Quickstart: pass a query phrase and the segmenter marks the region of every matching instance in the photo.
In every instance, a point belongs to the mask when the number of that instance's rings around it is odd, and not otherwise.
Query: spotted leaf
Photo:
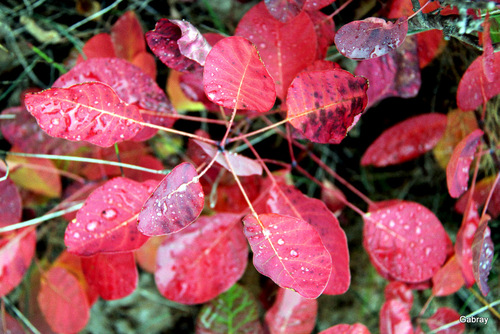
[[[488,219],[484,219],[479,225],[474,235],[472,246],[472,255],[473,273],[476,281],[481,292],[485,297],[489,292],[489,288],[487,283],[489,274],[492,268],[493,257],[494,253],[494,246],[491,237],[491,232],[488,226]]]

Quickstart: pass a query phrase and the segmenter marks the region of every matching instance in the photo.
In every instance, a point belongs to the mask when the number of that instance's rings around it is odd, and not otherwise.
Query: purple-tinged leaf
[[[353,21],[345,25],[338,30],[335,36],[335,43],[340,53],[349,58],[356,60],[361,60],[379,57],[386,54],[400,46],[403,42],[406,36],[408,29],[408,22],[406,17],[399,18],[395,23],[388,22],[381,18],[370,17],[361,21]]]
[[[210,101],[227,108],[231,108],[250,110],[255,110],[259,112],[265,112],[271,109],[274,104],[276,96],[273,80],[266,69],[259,56],[257,50],[251,42],[241,37],[234,36],[223,39],[218,42],[214,46],[208,55],[206,61],[203,74],[203,80],[204,90]]]
[[[408,313],[411,309],[413,304],[414,299],[413,294],[411,290],[408,285],[402,282],[394,281],[388,284],[385,288],[384,293],[386,301],[396,299],[402,302],[402,304],[406,306]]]
[[[329,5],[335,1],[336,0],[306,0],[306,5],[305,3],[304,9],[309,11],[318,10],[319,10]]]
[[[0,207],[0,227],[4,227],[13,224],[17,223],[21,220],[22,208],[22,203],[20,194],[14,182],[9,178],[6,179],[0,182],[0,203],[2,203]],[[0,172],[0,176],[5,173]]]
[[[146,235],[151,236],[164,235],[177,232],[187,227],[197,219],[203,209],[204,203],[204,195],[202,187],[199,181],[199,177],[194,166],[188,163],[181,163],[172,170],[161,182],[144,204],[142,209],[138,217],[138,227],[139,231]]]
[[[248,247],[240,223],[240,214],[218,214],[213,216],[204,216],[191,225],[179,232],[170,235],[165,238],[158,250],[155,277],[156,284],[161,294],[167,299],[184,304],[195,304],[204,303],[216,297],[234,285],[242,276],[246,266],[248,257]]]
[[[274,214],[261,214],[257,218],[252,215],[247,215],[243,220],[245,226],[244,232],[249,242],[253,252],[253,263],[257,270],[262,274],[269,277],[281,287],[292,289],[305,298],[316,298],[326,289],[332,269],[332,260],[319,235],[313,227],[303,220],[289,216]]]
[[[365,109],[367,102],[366,91],[368,87],[366,79],[354,76],[348,72],[340,69],[325,71],[302,72],[295,78],[289,88],[286,102],[288,109],[287,118],[293,127],[311,141],[319,143],[328,143],[339,144],[347,134],[348,129],[352,126],[356,116],[360,115]]]
[[[72,86],[68,88],[52,88],[36,94],[27,95],[25,101],[27,109],[36,119],[41,128],[51,136],[77,141],[84,140],[102,147],[107,147],[119,142],[133,138],[143,127],[136,122],[144,122],[137,107],[123,102],[109,85],[97,82],[83,84]]]
[[[488,226],[488,219],[483,219],[480,223],[474,235],[472,246],[472,261],[474,277],[479,288],[483,295],[486,296],[489,292],[488,281],[488,277],[492,267],[494,251],[494,245],[491,236],[491,232]]]
[[[302,8],[307,0],[265,0],[264,2],[269,13],[276,19],[284,23],[292,19],[298,15],[302,10]]]
[[[459,265],[466,287],[469,288],[475,283],[475,279],[473,270],[472,247],[474,236],[480,221],[477,204],[472,199],[469,204],[464,213],[462,223],[456,236],[456,240],[454,248],[457,261]]]

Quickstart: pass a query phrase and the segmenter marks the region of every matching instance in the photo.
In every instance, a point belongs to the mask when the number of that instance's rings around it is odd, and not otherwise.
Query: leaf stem
[[[475,289],[471,287],[471,288],[468,289],[482,304],[486,306],[491,313],[497,317],[497,319],[500,319],[500,314],[489,304],[488,303]]]
[[[167,114],[159,112],[152,110],[144,109],[140,109],[141,113],[151,115],[155,117],[181,119],[191,121],[208,123],[221,124],[226,124],[226,121],[222,120],[207,118],[203,117],[193,116],[182,114]]]

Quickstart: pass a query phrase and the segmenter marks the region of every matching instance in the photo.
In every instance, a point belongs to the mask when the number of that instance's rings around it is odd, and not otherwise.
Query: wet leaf
[[[138,213],[147,197],[150,193],[148,187],[126,178],[118,177],[107,182],[102,186],[93,191],[77,214],[76,219],[69,224],[66,229],[64,241],[69,252],[79,255],[88,256],[100,253],[109,253],[129,251],[139,248],[149,239],[139,232],[136,225]]]
[[[158,250],[155,280],[160,293],[167,299],[184,304],[197,304],[209,301],[230,288],[243,274],[247,263],[248,253],[247,244],[241,229],[239,214],[217,214],[213,216],[204,216],[180,232],[167,236]]]
[[[302,8],[307,0],[265,0],[264,2],[269,13],[276,19],[284,23],[297,16],[302,10]]]
[[[465,324],[460,321],[461,317],[459,313],[452,309],[447,307],[439,307],[436,311],[432,316],[424,320],[429,329],[430,330],[434,330],[444,325],[459,321],[459,322],[453,326],[443,330],[436,333],[443,334],[460,334],[464,333],[466,328]],[[418,326],[414,334],[424,334],[425,332]]]
[[[29,228],[5,234],[7,233],[0,234],[0,298],[11,292],[21,281],[23,277],[30,265],[35,252],[36,240],[36,235],[35,230]]]
[[[443,267],[439,269],[437,273],[433,276],[432,280],[433,284],[432,291],[433,295],[438,296],[445,296],[450,295],[458,291],[465,283],[460,266],[455,256],[452,256],[446,263]]]
[[[155,24],[155,29],[146,33],[146,39],[150,48],[157,57],[167,66],[178,71],[187,72],[194,70],[197,66],[204,66],[207,55],[211,48],[207,41],[195,27],[189,22],[182,20],[177,20],[161,19]]]
[[[407,311],[410,312],[412,307],[414,298],[411,290],[404,282],[393,281],[388,284],[385,289],[384,293],[386,301],[395,299],[400,300],[402,304],[406,306]]]
[[[476,232],[475,230],[472,246],[472,264],[474,277],[482,294],[485,296],[489,293],[488,281],[488,277],[492,267],[494,251],[494,245],[491,236],[491,232],[488,226],[488,219],[484,219],[480,222]]]
[[[199,177],[194,166],[188,163],[181,163],[172,170],[161,182],[144,204],[142,209],[138,217],[138,228],[141,233],[149,236],[153,236],[169,234],[177,232],[187,227],[197,219],[203,209],[204,203],[204,195],[202,187],[199,181]]]
[[[263,331],[259,319],[259,310],[257,302],[250,292],[240,285],[236,284],[227,291],[220,295],[202,308],[198,316],[196,326],[196,334],[202,334],[253,333],[262,333]]]
[[[303,71],[321,71],[326,70],[341,69],[340,65],[331,61],[321,60],[316,60],[311,64],[304,69]]]
[[[83,288],[75,277],[62,267],[53,267],[43,274],[41,281],[41,287],[37,297],[40,308],[47,322],[53,331],[59,333],[77,333],[85,327],[90,317],[90,311],[86,295]]]
[[[480,144],[483,131],[479,129],[476,129],[466,137],[459,142],[455,148],[446,169],[447,183],[449,193],[452,198],[457,198],[465,192],[468,188],[469,170],[471,164],[474,158],[474,155],[479,144]]]
[[[94,82],[63,88],[53,88],[40,93],[26,96],[26,105],[28,110],[36,119],[41,128],[52,136],[75,141],[84,140],[99,146],[107,147],[121,141],[127,140],[135,136],[142,127],[136,122],[143,122],[142,118],[137,107],[133,105],[129,105],[122,101],[109,85]]]
[[[271,109],[274,104],[276,95],[273,80],[264,66],[254,45],[244,38],[235,36],[223,39],[218,42],[214,46],[208,55],[206,61],[203,74],[203,80],[204,90],[210,101],[227,108],[231,108],[251,110],[255,110],[259,112],[265,112]]]
[[[494,183],[497,176],[494,175],[483,179],[476,183],[472,197],[474,201],[480,206],[484,205]],[[492,194],[487,211],[494,219],[500,215],[500,183],[498,183],[492,193]],[[466,209],[467,202],[470,194],[471,189],[470,189],[462,195],[455,205],[455,209],[460,213],[464,213]]]
[[[409,311],[407,307],[401,300],[397,299],[392,299],[386,301],[383,305],[380,311],[380,320],[379,322],[380,334],[413,334],[413,329],[410,316]]]
[[[363,244],[372,261],[397,280],[404,282],[413,283],[421,282],[432,277],[443,264],[447,256],[447,241],[448,237],[438,218],[429,210],[418,203],[406,201],[397,204],[366,213],[363,218],[365,223],[363,233]]]
[[[412,117],[385,130],[368,148],[361,159],[361,166],[373,165],[379,167],[383,167],[404,162],[415,158],[430,150],[435,146],[442,136],[445,130],[447,121],[446,115],[434,113],[430,113]]]
[[[22,210],[22,203],[20,194],[16,186],[9,177],[6,179],[0,182],[0,203],[2,203],[0,207],[0,227],[3,227],[20,222],[21,218]],[[0,172],[0,176],[5,173]]]
[[[417,48],[419,63],[421,69],[425,67],[435,58],[440,54],[443,49],[445,44],[443,36],[443,31],[435,29],[433,30],[425,31],[417,34]]]
[[[316,298],[326,289],[332,269],[332,260],[317,231],[304,220],[289,216],[274,214],[261,214],[257,218],[252,215],[247,215],[243,220],[245,226],[244,231],[252,249],[254,266],[262,274],[269,277],[281,287],[293,289],[305,298]]]
[[[314,26],[315,31],[317,36],[317,42],[316,59],[324,59],[327,54],[328,47],[334,44],[335,32],[335,24],[333,18],[325,14],[320,11],[306,11],[311,20]]]
[[[283,101],[285,100],[288,87],[297,74],[316,59],[317,39],[315,29],[313,23],[306,12],[302,12],[294,18],[285,23],[276,20],[267,10],[264,2],[260,2],[247,12],[239,22],[234,35],[236,35],[244,37],[251,41],[257,48],[262,59],[274,81],[277,96]]]
[[[355,73],[368,79],[369,87],[367,92],[368,98],[368,108],[380,101],[388,97],[394,97],[409,98],[414,97],[418,94],[421,84],[421,78],[417,50],[417,38],[413,36],[409,36],[399,48],[383,56],[372,59],[367,59],[360,62],[356,68]]]
[[[408,29],[408,22],[406,17],[401,17],[394,23],[385,20],[381,18],[370,17],[361,21],[353,21],[345,25],[338,30],[335,36],[335,43],[337,48],[342,55],[355,60],[360,60],[379,57],[384,55],[397,48],[402,44],[405,39]]]
[[[355,117],[364,111],[367,101],[366,91],[368,87],[366,79],[354,76],[348,72],[340,69],[336,69],[328,71],[301,72],[294,80],[290,86],[286,102],[288,109],[287,117],[291,125],[303,135],[313,142],[338,144],[343,140],[355,120]]]
[[[289,289],[279,289],[276,300],[271,308],[266,312],[265,319],[271,334],[294,334],[311,333],[315,327],[318,305],[317,299],[306,299],[299,294]]]
[[[131,252],[108,254],[98,254],[88,257],[82,257],[81,260],[82,269],[89,286],[96,290],[101,297],[106,300],[114,300],[123,298],[131,294],[136,289],[138,282],[138,273],[133,253]]]
[[[469,288],[475,283],[475,279],[473,271],[472,246],[475,233],[479,224],[478,205],[472,200],[465,211],[461,225],[456,237],[455,248],[454,246],[457,261],[461,269],[462,275],[464,279],[466,287]]]
[[[320,334],[371,334],[368,328],[364,325],[360,323],[356,323],[352,325],[344,324],[335,325],[320,332],[318,333]]]
[[[329,5],[335,1],[336,0],[306,0],[306,5],[305,3],[304,9],[309,10],[307,11],[317,10],[321,9]]]

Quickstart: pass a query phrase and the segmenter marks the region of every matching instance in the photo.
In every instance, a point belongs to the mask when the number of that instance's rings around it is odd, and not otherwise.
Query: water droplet
[[[277,243],[280,245],[283,245],[284,244],[284,240],[283,239],[279,239]]]
[[[74,238],[79,238],[80,236],[81,235],[77,232],[76,231],[73,235]]]
[[[91,232],[94,231],[98,224],[98,222],[97,221],[93,221],[89,223],[88,223],[86,227],[87,230]]]
[[[296,251],[292,249],[290,252],[290,255],[293,257],[298,257],[298,255],[297,251]]]
[[[58,125],[59,123],[59,119],[55,118],[53,119],[52,119],[51,123],[54,125]]]
[[[117,213],[116,210],[112,209],[108,209],[101,212],[103,213],[101,214],[103,218],[110,220],[116,217]]]

